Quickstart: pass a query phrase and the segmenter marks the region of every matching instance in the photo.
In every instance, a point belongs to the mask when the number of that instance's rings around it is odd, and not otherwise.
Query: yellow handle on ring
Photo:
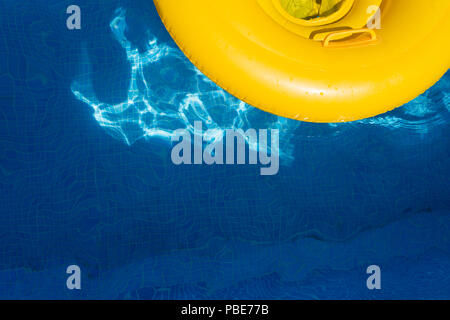
[[[377,41],[377,37],[376,32],[372,29],[366,28],[361,29],[355,29],[339,31],[334,32],[327,35],[323,42],[323,47],[334,47],[332,48],[355,46],[368,43]],[[359,40],[353,41],[342,41],[336,42],[332,45],[330,45],[335,37],[340,39],[357,34],[363,34],[366,33],[370,35],[370,39]]]

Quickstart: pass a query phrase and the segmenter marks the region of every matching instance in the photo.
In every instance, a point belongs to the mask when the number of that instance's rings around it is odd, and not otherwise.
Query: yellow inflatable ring
[[[353,0],[350,8],[335,11],[326,21],[310,21],[294,17],[287,12],[280,11],[279,0],[154,0],[157,9],[167,29],[184,53],[203,73],[220,86],[240,99],[254,106],[277,115],[299,120],[315,122],[334,122],[351,121],[378,115],[410,101],[430,87],[447,71],[450,65],[450,0]],[[367,19],[379,19],[381,29],[367,28]],[[378,16],[374,17],[373,6],[379,6]]]

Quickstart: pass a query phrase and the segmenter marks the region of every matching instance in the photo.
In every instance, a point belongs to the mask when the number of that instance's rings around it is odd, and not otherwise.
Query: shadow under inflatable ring
[[[351,18],[357,7],[369,0],[355,0],[351,11],[336,21],[325,25],[320,39],[311,39],[289,28],[290,21],[272,17],[261,5],[261,0],[154,0],[158,12],[167,29],[186,56],[207,76],[227,91],[244,101],[267,112],[294,119],[313,122],[337,122],[358,120],[383,113],[410,101],[430,87],[447,71],[450,65],[450,18],[450,0],[419,1],[403,0],[383,0],[381,6],[381,29],[368,31],[365,26],[345,25]],[[364,34],[369,36],[367,41],[361,40]],[[324,46],[324,39],[328,37],[328,46]],[[374,4],[381,0],[373,0]]]

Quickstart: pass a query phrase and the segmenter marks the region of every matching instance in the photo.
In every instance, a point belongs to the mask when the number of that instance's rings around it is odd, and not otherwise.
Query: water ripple
[[[258,129],[263,128],[276,129],[280,130],[280,156],[288,159],[292,157],[293,148],[290,142],[293,133],[299,122],[269,114],[252,107],[227,93],[212,82],[190,63],[181,51],[166,44],[159,43],[157,39],[150,36],[145,52],[140,52],[126,36],[127,26],[125,9],[117,9],[117,15],[112,21],[110,26],[115,38],[125,50],[131,66],[131,76],[127,100],[117,104],[101,103],[96,97],[92,84],[89,59],[86,49],[83,53],[84,61],[81,76],[72,83],[72,91],[78,99],[88,104],[93,108],[95,118],[101,126],[107,129],[110,134],[130,145],[142,138],[160,137],[170,139],[176,129],[185,128],[194,134],[194,121],[202,121],[204,130],[213,130],[214,136],[221,135],[226,129],[240,129],[244,131],[250,128]],[[250,148],[257,149],[258,145],[247,140]]]

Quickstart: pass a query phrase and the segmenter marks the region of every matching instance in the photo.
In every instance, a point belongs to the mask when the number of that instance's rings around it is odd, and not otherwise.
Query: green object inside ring
[[[330,15],[338,11],[345,0],[280,0],[280,3],[284,10],[292,16],[298,19],[310,20],[316,18],[325,17]]]

